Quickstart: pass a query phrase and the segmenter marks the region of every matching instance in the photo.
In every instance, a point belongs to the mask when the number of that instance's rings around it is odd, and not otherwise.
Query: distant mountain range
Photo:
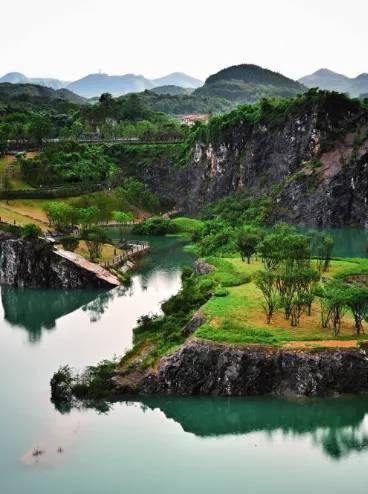
[[[7,74],[0,78],[0,83],[25,84],[32,84],[39,85],[51,88],[56,90],[61,89],[67,87],[68,82],[61,81],[57,79],[49,78],[30,78],[21,73],[17,72],[12,72]]]
[[[298,79],[300,83],[309,88],[314,87],[318,87],[321,89],[332,90],[344,93],[348,93],[354,97],[358,97],[364,94],[368,93],[368,73],[363,73],[354,78],[350,78],[342,74],[337,73],[327,69],[321,69],[311,74]]]
[[[175,86],[166,86],[142,92],[139,96],[146,105],[159,111],[176,115],[181,115],[189,113],[223,113],[242,103],[253,103],[264,97],[270,96],[291,97],[306,91],[306,87],[301,84],[278,73],[255,65],[243,64],[226,68],[210,76],[203,85],[189,94],[177,90]]]
[[[98,96],[105,92],[109,92],[114,96],[118,96],[133,92],[139,92],[161,86],[177,86],[185,88],[194,89],[202,85],[203,82],[186,74],[178,72],[172,73],[159,79],[148,79],[141,75],[129,74],[113,76],[101,73],[94,74],[90,74],[76,81],[70,82],[49,78],[30,78],[19,72],[13,72],[7,74],[0,78],[0,83],[25,84],[35,84],[56,89],[56,90],[65,88],[83,97],[90,98]]]

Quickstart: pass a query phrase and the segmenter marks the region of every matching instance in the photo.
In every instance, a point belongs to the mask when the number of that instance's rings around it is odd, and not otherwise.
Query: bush
[[[225,288],[219,287],[215,290],[214,295],[214,296],[219,297],[224,297],[228,295],[230,291]]]
[[[63,248],[68,251],[74,252],[77,248],[79,244],[79,239],[78,239],[74,237],[68,236],[60,239],[60,242]]]
[[[156,236],[168,234],[172,234],[177,232],[177,228],[175,224],[170,220],[165,218],[159,217],[155,217],[146,220],[139,224],[134,225],[132,231],[133,233],[143,235],[152,235]]]
[[[42,231],[40,227],[32,223],[33,224],[27,224],[23,227],[22,232],[22,237],[26,239],[35,239],[39,238],[42,234]]]

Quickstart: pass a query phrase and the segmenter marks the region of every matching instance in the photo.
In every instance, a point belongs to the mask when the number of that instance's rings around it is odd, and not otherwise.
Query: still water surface
[[[368,449],[368,398],[350,397],[322,400],[287,400],[272,398],[233,399],[200,397],[196,398],[152,397],[134,398],[114,405],[108,414],[99,414],[92,410],[74,411],[61,415],[49,401],[49,378],[58,366],[67,363],[77,368],[124,352],[131,344],[132,330],[139,315],[158,311],[160,302],[179,290],[181,266],[192,263],[191,257],[183,252],[181,242],[176,238],[156,239],[151,257],[145,259],[139,271],[134,275],[132,287],[128,290],[116,289],[106,293],[90,290],[76,291],[15,289],[8,287],[1,288],[0,342],[0,494],[41,494],[200,493],[345,493],[349,490],[358,493],[367,493]],[[36,445],[46,452],[36,460],[31,453]]]

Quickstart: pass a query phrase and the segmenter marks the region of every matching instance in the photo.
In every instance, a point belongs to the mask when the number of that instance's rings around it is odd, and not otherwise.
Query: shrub
[[[22,237],[26,239],[35,239],[39,238],[42,234],[42,231],[40,227],[35,224],[31,223],[33,224],[26,224],[22,229]]]
[[[141,223],[137,224],[133,226],[132,232],[136,234],[147,235],[152,235],[156,236],[170,234],[178,232],[176,226],[171,220],[165,218],[159,217],[154,217],[148,219]]]
[[[79,239],[76,238],[71,236],[67,236],[60,239],[60,242],[64,249],[68,251],[74,252],[77,248],[79,244]]]

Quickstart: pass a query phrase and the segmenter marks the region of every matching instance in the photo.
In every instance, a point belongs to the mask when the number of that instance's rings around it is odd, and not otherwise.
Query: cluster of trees
[[[234,252],[239,251],[247,258],[247,252],[240,247],[245,242],[249,240],[242,238],[244,233],[251,233],[257,236],[261,235],[262,228],[269,206],[269,200],[264,198],[259,199],[251,198],[245,193],[241,192],[231,194],[218,202],[209,205],[204,208],[200,219],[204,220],[203,227],[195,231],[192,238],[196,245],[201,256],[214,255],[221,255]],[[249,225],[245,228],[244,229],[244,225]]]
[[[35,98],[31,101],[22,94],[17,95],[12,99],[12,94],[4,95],[0,94],[0,153],[7,149],[9,140],[21,145],[30,141],[37,146],[43,146],[44,139],[57,138],[77,141],[85,134],[98,132],[102,138],[126,137],[138,137],[143,139],[162,140],[183,138],[188,130],[186,126],[181,125],[179,121],[162,112],[149,108],[138,94],[134,94],[114,99],[109,93],[101,94],[100,100],[92,104],[72,103],[47,97],[41,98]],[[1,99],[6,96],[3,104]]]
[[[53,137],[57,132],[57,127],[55,122],[49,115],[34,112],[30,113],[16,112],[6,116],[0,117],[0,153],[6,150],[8,140],[14,141],[19,144],[21,144],[25,141],[32,141],[36,144],[40,144],[43,138]]]
[[[119,169],[112,159],[104,152],[103,148],[96,146],[84,146],[75,142],[65,142],[48,144],[39,155],[31,159],[20,158],[20,166],[23,179],[34,186],[52,186],[91,182],[107,182],[113,186],[118,179],[119,175]]]
[[[282,224],[272,232],[258,238],[257,245],[257,235],[252,231],[243,234],[242,240],[249,256],[257,253],[262,259],[265,269],[255,274],[255,283],[262,292],[267,323],[271,323],[272,317],[277,310],[282,309],[286,320],[290,320],[291,326],[298,326],[303,313],[311,315],[313,301],[318,298],[320,305],[321,326],[325,328],[330,327],[335,337],[339,335],[343,318],[348,311],[354,316],[356,334],[361,334],[363,327],[363,321],[368,319],[368,288],[355,283],[336,279],[321,279],[321,275],[329,268],[334,243],[333,238],[327,235],[318,235],[317,257],[312,260],[311,251],[311,238],[297,233],[291,228]]]
[[[161,217],[153,217],[148,219],[141,223],[134,225],[133,229],[133,233],[143,235],[152,235],[157,236],[176,233],[177,229],[174,223],[169,219]]]
[[[334,337],[339,335],[343,318],[347,311],[350,311],[354,318],[356,334],[360,335],[363,329],[363,321],[368,319],[368,288],[352,283],[345,283],[340,280],[333,280],[322,284],[317,288],[316,293],[320,300],[321,308],[321,324],[323,328],[332,327]]]
[[[283,97],[262,97],[259,94],[253,104],[241,104],[231,111],[221,115],[214,116],[207,124],[199,123],[195,126],[190,136],[193,141],[200,140],[206,142],[219,143],[227,142],[233,134],[234,130],[237,126],[248,127],[260,124],[264,125],[270,128],[275,128],[283,124],[290,115],[303,111],[309,111],[314,105],[318,105],[321,113],[328,115],[331,120],[330,128],[332,129],[340,125],[347,113],[362,110],[366,111],[367,107],[366,100],[360,101],[356,99],[351,99],[347,95],[328,91],[311,89],[302,94],[298,94],[295,98]]]
[[[67,203],[59,201],[55,201],[47,204],[45,209],[50,225],[58,231],[66,231],[71,230],[77,226],[84,228],[89,228],[100,223],[106,222],[111,219],[123,223],[131,222],[133,219],[133,215],[131,212],[117,211],[106,211],[106,209],[101,209],[95,204],[86,205],[85,207],[80,207]]]
[[[266,315],[267,323],[270,323],[274,312],[280,308],[284,311],[285,319],[290,321],[291,326],[297,326],[304,311],[310,315],[314,296],[314,291],[316,284],[320,278],[320,273],[311,266],[310,238],[297,233],[283,224],[273,232],[266,235],[257,247],[264,264],[264,270],[257,273],[255,277],[255,283],[262,292],[264,299],[264,308]]]
[[[103,93],[96,104],[82,107],[79,116],[79,124],[80,134],[84,131],[98,131],[103,138],[129,137],[138,137],[144,139],[156,139],[160,140],[182,138],[187,129],[176,120],[163,113],[154,110],[145,105],[141,97],[137,94],[130,94],[126,96],[118,98],[114,98],[108,93]],[[74,137],[73,131],[76,130],[74,122],[74,127],[67,129],[63,135],[65,137]]]

